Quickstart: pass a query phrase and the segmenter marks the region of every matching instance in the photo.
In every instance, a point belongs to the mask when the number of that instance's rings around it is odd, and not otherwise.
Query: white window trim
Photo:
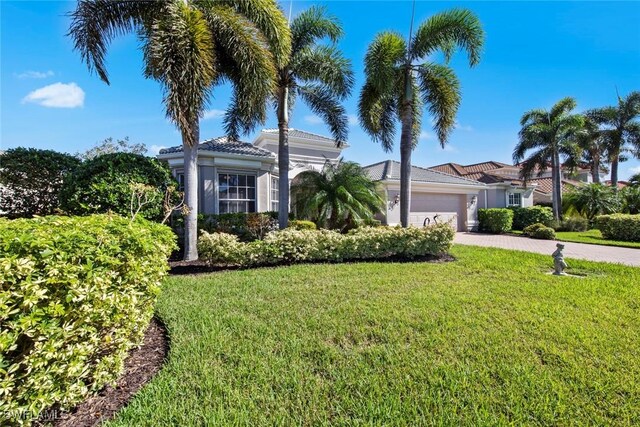
[[[250,176],[255,176],[255,197],[254,201],[255,205],[255,212],[259,212],[259,201],[260,193],[259,195],[258,172],[255,170],[227,169],[216,169],[215,174],[215,210],[216,214],[220,214],[220,202],[222,201],[220,198],[220,186],[219,175],[224,174],[230,174]],[[236,200],[239,201],[246,201],[251,199]],[[233,201],[233,199],[222,199],[227,200]]]

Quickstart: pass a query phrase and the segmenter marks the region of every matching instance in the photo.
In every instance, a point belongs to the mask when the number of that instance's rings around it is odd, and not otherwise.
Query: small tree
[[[147,146],[143,143],[133,143],[129,141],[129,136],[122,139],[115,140],[111,137],[105,139],[83,153],[77,155],[83,160],[89,160],[104,154],[123,153],[130,153],[144,155],[147,153]]]
[[[22,217],[42,216],[53,214],[60,206],[59,194],[65,177],[79,166],[80,161],[74,156],[53,151],[19,147],[19,148],[10,149],[0,155],[0,211],[11,218]]]
[[[107,212],[111,211],[127,217],[132,215],[132,183],[151,187],[153,192],[146,187],[144,194],[145,202],[136,213],[148,219],[161,220],[164,215],[163,200],[167,188],[177,186],[177,182],[171,175],[168,166],[164,163],[152,158],[130,153],[114,153],[100,156],[85,162],[66,178],[61,194],[62,208],[69,213],[79,215]]]
[[[609,187],[601,184],[589,184],[576,188],[565,196],[564,206],[566,211],[574,211],[584,216],[591,221],[598,215],[616,213],[621,211],[621,203],[619,198],[615,191]]]
[[[630,214],[640,214],[640,186],[636,185],[623,188],[619,193],[622,200],[623,208],[623,212]]]
[[[299,218],[312,220],[320,227],[343,230],[348,227],[360,225],[373,218],[376,213],[381,212],[384,205],[384,201],[378,192],[376,184],[357,163],[340,161],[336,164],[327,161],[322,172],[310,171],[303,172],[294,179],[291,188],[294,209]]]

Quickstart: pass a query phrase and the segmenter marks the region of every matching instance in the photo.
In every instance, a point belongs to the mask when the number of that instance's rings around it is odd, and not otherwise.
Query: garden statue
[[[562,251],[566,245],[559,243],[556,245],[557,249],[553,252],[552,256],[554,259],[554,270],[553,275],[567,275],[563,270],[567,267]]]

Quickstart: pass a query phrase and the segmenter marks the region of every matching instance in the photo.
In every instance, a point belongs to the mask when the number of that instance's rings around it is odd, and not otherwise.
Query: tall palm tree
[[[632,152],[636,157],[640,158],[640,91],[633,91],[625,98],[618,96],[618,105],[591,110],[589,114],[597,124],[601,125],[601,131],[606,142],[608,151],[609,161],[611,165],[611,186],[617,190],[619,163],[626,160],[625,152]]]
[[[522,162],[520,176],[526,181],[530,179],[536,170],[541,177],[550,165],[552,170],[552,198],[554,219],[559,220],[562,216],[562,196],[561,185],[562,179],[561,156],[568,158],[577,158],[575,141],[577,133],[584,127],[584,117],[579,114],[570,114],[576,106],[576,101],[572,98],[568,97],[562,99],[549,110],[537,109],[526,112],[522,117],[520,123],[522,127],[519,133],[519,141],[513,152],[513,161],[517,164]],[[527,153],[531,153],[526,159]]]
[[[408,227],[411,190],[411,154],[418,142],[423,105],[427,107],[434,120],[434,125],[440,144],[444,147],[453,128],[461,97],[459,81],[448,63],[457,48],[467,51],[470,66],[474,66],[479,62],[484,40],[484,32],[478,19],[470,10],[456,9],[434,15],[420,25],[414,35],[410,34],[407,43],[399,33],[385,31],[377,35],[368,48],[365,59],[365,69],[366,81],[361,91],[359,102],[359,118],[362,126],[375,142],[380,142],[385,151],[391,151],[394,143],[396,120],[401,122],[400,152],[401,158],[401,179],[400,204],[402,227]],[[439,52],[444,54],[445,64],[438,64],[429,58]]]
[[[606,148],[603,136],[597,124],[590,118],[588,114],[584,114],[584,126],[576,135],[577,153],[578,157],[574,158],[570,156],[569,163],[575,167],[586,165],[589,167],[593,183],[600,184],[601,181],[600,176],[603,170],[603,164],[606,160]]]
[[[249,130],[266,118],[266,101],[273,90],[277,66],[287,61],[290,51],[290,33],[285,19],[274,0],[177,0],[155,1],[103,0],[81,0],[73,13],[69,35],[90,71],[97,73],[101,80],[109,84],[105,58],[109,44],[116,36],[132,33],[138,36],[143,54],[145,77],[155,79],[161,84],[164,94],[163,100],[167,116],[181,131],[184,153],[185,183],[185,201],[189,209],[185,223],[185,260],[197,259],[197,148],[199,141],[199,121],[210,98],[213,86],[227,80],[233,85],[233,95],[225,120],[225,129],[230,137],[237,138],[239,132]]]
[[[338,146],[346,142],[348,130],[348,120],[344,107],[339,103],[350,94],[354,79],[350,61],[344,57],[335,45],[342,35],[342,30],[336,18],[328,15],[323,7],[312,7],[297,16],[291,23],[292,50],[289,61],[278,69],[275,103],[278,122],[279,136],[278,166],[279,172],[279,228],[286,228],[288,223],[289,205],[289,116],[297,96],[306,102],[313,112],[317,114],[327,123]],[[326,37],[333,43],[329,46],[317,43]]]
[[[343,230],[349,226],[357,226],[368,220],[372,220],[375,214],[381,212],[384,205],[384,201],[378,191],[377,185],[357,163],[340,161],[335,164],[327,161],[321,173],[316,171],[306,171],[299,174],[292,183],[291,190],[294,209],[299,217],[310,219],[317,223],[320,227]]]

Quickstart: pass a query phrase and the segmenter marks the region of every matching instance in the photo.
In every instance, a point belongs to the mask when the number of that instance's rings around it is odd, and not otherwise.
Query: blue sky
[[[474,11],[482,21],[487,35],[483,59],[477,67],[469,69],[464,56],[460,54],[451,61],[462,83],[463,98],[458,117],[458,126],[445,149],[439,147],[425,115],[423,137],[413,156],[413,164],[427,166],[450,161],[464,164],[490,160],[509,162],[517,137],[519,119],[524,111],[534,108],[547,108],[564,96],[575,96],[580,110],[614,104],[617,90],[624,95],[640,87],[640,2],[434,2],[418,1],[416,7],[416,22],[421,22],[432,14],[453,7],[466,7]],[[1,50],[0,145],[3,149],[19,146],[53,149],[73,153],[84,150],[107,137],[122,138],[126,136],[153,149],[181,144],[179,133],[165,118],[159,84],[142,77],[141,55],[134,37],[119,38],[111,45],[108,58],[111,86],[105,85],[82,64],[66,34],[69,23],[66,13],[73,9],[74,2],[2,1],[0,5]],[[293,15],[313,4],[323,4],[344,23],[345,36],[339,45],[352,61],[356,77],[354,93],[345,104],[353,118],[345,158],[367,164],[389,158],[399,159],[399,152],[386,153],[359,128],[355,119],[358,92],[363,81],[363,58],[367,45],[380,30],[394,30],[407,34],[411,12],[411,1],[364,1],[294,2],[292,6]],[[222,135],[220,114],[227,106],[229,87],[218,87],[200,131],[203,139]],[[292,116],[292,127],[327,135],[327,128],[299,101]],[[621,179],[640,169],[640,161],[632,160],[621,165]],[[275,117],[272,113],[264,127],[276,127]],[[284,0],[281,5],[288,12],[290,3]],[[252,142],[254,135],[247,135],[243,139]]]

